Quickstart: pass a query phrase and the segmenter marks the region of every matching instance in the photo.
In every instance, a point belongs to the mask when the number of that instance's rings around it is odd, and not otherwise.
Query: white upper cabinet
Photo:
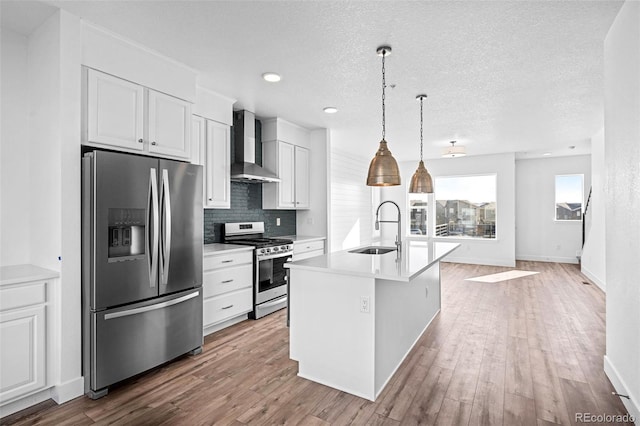
[[[295,177],[295,203],[297,209],[310,209],[310,178],[309,174],[310,166],[310,159],[309,150],[303,147],[295,146],[295,165],[294,169]]]
[[[205,162],[204,154],[206,129],[206,121],[204,118],[194,115],[192,118],[191,141],[192,139],[191,150],[191,163],[194,164],[204,166]]]
[[[263,142],[263,163],[264,167],[276,173],[281,181],[277,183],[263,183],[263,209],[309,209],[309,150],[305,148],[281,141]]]
[[[206,120],[205,153],[205,191],[204,208],[230,208],[230,126],[210,120]]]
[[[156,155],[181,159],[189,159],[191,150],[191,103],[144,87],[136,84],[89,68],[87,72],[86,123],[86,138],[84,142],[88,144],[108,147],[126,151],[140,151]]]
[[[91,142],[134,150],[143,150],[143,116],[144,88],[131,82],[92,70],[88,70],[88,80],[87,89],[88,93],[87,118],[88,141]]]
[[[190,136],[191,122],[191,104],[182,100],[152,90],[148,90],[149,120],[148,130],[149,152],[159,154],[175,157],[186,158],[190,158],[191,142]]]
[[[295,208],[296,203],[295,200],[295,146],[284,142],[277,142],[278,158],[278,163],[277,167],[278,173],[278,177],[282,180],[279,184],[278,199],[278,208]]]

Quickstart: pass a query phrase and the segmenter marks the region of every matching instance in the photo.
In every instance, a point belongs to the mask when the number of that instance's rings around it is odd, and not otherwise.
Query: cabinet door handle
[[[222,284],[227,283],[233,282],[235,280],[231,279],[229,279],[227,280],[221,281]]]
[[[229,260],[224,260],[220,263],[230,263],[234,261],[231,259]]]
[[[232,308],[234,305],[232,304],[224,307],[222,307],[222,310],[224,310]]]
[[[144,142],[142,138],[140,138],[139,140],[138,138],[138,143],[143,143]]]
[[[212,198],[208,198],[209,201],[212,201]]]
[[[151,144],[153,145],[157,145],[156,141],[152,141]]]

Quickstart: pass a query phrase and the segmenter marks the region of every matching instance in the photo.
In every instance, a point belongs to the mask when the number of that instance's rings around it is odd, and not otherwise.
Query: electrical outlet
[[[369,313],[370,311],[370,298],[367,296],[361,296],[360,299],[360,312],[363,313]]]
[[[281,224],[280,218],[276,218],[276,226],[280,226]]]

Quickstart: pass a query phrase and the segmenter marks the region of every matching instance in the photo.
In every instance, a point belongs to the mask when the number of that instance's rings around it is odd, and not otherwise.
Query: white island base
[[[395,261],[395,252],[382,255],[366,255],[341,252],[323,256],[325,261],[316,258],[290,264],[290,357],[299,362],[298,376],[374,401],[441,308],[439,258],[432,257],[418,272],[402,274],[403,265],[398,265],[396,277],[381,278],[379,262]],[[371,273],[358,274],[357,262],[362,262],[363,256],[371,263]],[[335,269],[336,262],[331,262],[332,257],[340,263],[350,264],[349,259],[354,260],[352,273]],[[449,250],[440,250],[447,254],[457,246],[452,244]]]

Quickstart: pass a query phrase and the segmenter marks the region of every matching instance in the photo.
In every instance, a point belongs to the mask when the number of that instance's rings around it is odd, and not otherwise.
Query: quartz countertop
[[[307,242],[323,240],[326,240],[326,237],[320,236],[295,235],[286,235],[288,236],[278,237],[275,238],[286,238],[291,239],[294,243]]]
[[[385,254],[375,255],[356,253],[350,253],[354,249],[330,253],[299,261],[288,262],[285,267],[329,272],[407,282],[410,281],[460,246],[458,243],[422,241],[407,241],[403,243],[399,259],[395,250]],[[386,247],[380,244],[371,244],[371,246]]]
[[[0,286],[21,283],[51,279],[59,277],[59,273],[55,271],[28,264],[18,265],[4,266],[0,268]]]
[[[241,245],[237,244],[213,243],[211,244],[205,244],[204,247],[203,253],[206,257],[206,255],[218,254],[222,253],[227,254],[235,252],[248,251],[253,250],[254,246]]]

